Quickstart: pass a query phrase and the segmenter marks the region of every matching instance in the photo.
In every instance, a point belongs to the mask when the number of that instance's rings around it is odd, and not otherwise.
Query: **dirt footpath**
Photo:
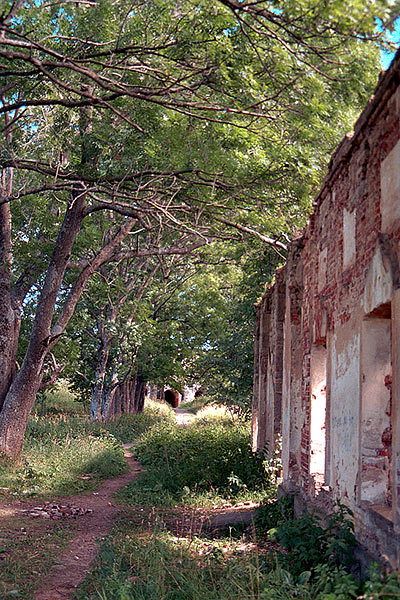
[[[50,570],[48,577],[40,582],[40,587],[33,597],[36,600],[45,600],[72,599],[76,589],[82,582],[90,569],[100,547],[96,541],[106,537],[111,531],[114,519],[119,510],[113,503],[112,495],[136,478],[141,469],[140,465],[133,458],[128,449],[131,445],[124,444],[125,454],[129,467],[128,472],[122,475],[104,482],[97,492],[93,492],[80,496],[57,498],[57,504],[62,505],[73,504],[74,507],[81,508],[87,513],[79,517],[78,525],[73,539],[64,552],[57,557],[57,561]]]

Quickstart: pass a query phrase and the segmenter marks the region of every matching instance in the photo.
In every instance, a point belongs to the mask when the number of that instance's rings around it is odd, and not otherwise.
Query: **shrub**
[[[208,423],[192,424],[182,429],[166,425],[152,429],[139,440],[135,446],[134,451],[136,457],[146,469],[146,473],[128,488],[124,495],[137,503],[139,494],[145,491],[151,502],[161,501],[170,504],[170,500],[191,502],[194,495],[208,494],[221,495],[232,498],[251,490],[268,490],[271,486],[265,475],[265,463],[262,455],[252,453],[249,426],[238,423],[226,425],[214,422]]]
[[[371,567],[369,574],[369,579],[363,584],[363,593],[364,591],[363,599],[368,600],[392,600],[400,597],[400,572],[398,571],[387,573],[383,573],[380,567],[376,564]]]
[[[349,574],[342,568],[334,568],[324,564],[312,577],[312,571],[303,571],[297,577],[293,573],[284,569],[278,564],[275,568],[263,574],[261,591],[260,600],[352,600],[357,597],[357,593],[359,589],[359,583]]]
[[[260,505],[256,510],[254,521],[255,522],[256,530],[260,532],[267,532],[273,528],[276,528],[285,522],[294,518],[294,507],[293,509],[294,499],[293,495],[289,495],[287,496],[283,496],[277,500],[273,501],[267,499],[260,503]]]
[[[285,552],[279,554],[279,559],[292,573],[297,575],[320,564],[328,563],[332,566],[339,566],[349,564],[352,559],[352,550],[355,543],[354,528],[351,518],[351,511],[341,503],[337,503],[336,510],[325,520],[326,526],[319,515],[311,514],[306,514],[298,518],[287,518],[287,514],[277,521],[277,525],[269,530],[269,538],[278,542]],[[276,514],[280,511],[276,508],[272,509]],[[269,526],[268,519],[265,519]]]

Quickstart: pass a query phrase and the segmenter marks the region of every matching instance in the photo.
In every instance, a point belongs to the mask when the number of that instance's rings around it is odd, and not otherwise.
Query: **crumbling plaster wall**
[[[281,419],[283,340],[283,325],[285,309],[285,298],[286,290],[284,269],[279,269],[276,273],[274,284],[269,288],[256,308],[257,313],[255,339],[255,363],[253,397],[253,448],[265,450],[268,454],[274,449],[277,437],[281,430]]]
[[[314,504],[330,504],[335,497],[348,504],[355,514],[356,528],[361,542],[376,556],[386,556],[391,565],[400,566],[400,308],[399,274],[400,244],[400,58],[398,54],[355,126],[354,133],[345,138],[333,156],[322,189],[315,202],[315,210],[303,235],[290,245],[286,267],[279,272],[281,278],[268,291],[259,306],[259,330],[264,310],[268,311],[268,334],[256,336],[257,355],[265,359],[256,363],[255,378],[267,380],[272,371],[266,356],[276,354],[276,337],[283,346],[282,395],[279,399],[282,437],[283,490],[298,491],[304,500]],[[318,345],[323,346],[326,359],[326,436],[324,480],[322,490],[310,474],[311,440],[311,382],[312,358]],[[268,422],[274,414],[274,436],[277,432],[277,408],[271,406],[275,398],[264,386],[255,387],[253,431],[259,431],[253,446],[261,447],[271,436],[271,426]],[[390,458],[380,439],[390,420],[392,440]],[[383,378],[392,368],[391,397]],[[283,323],[276,317],[284,314]],[[391,501],[387,501],[390,487]],[[391,416],[388,408],[391,398]],[[264,420],[260,427],[259,416]]]

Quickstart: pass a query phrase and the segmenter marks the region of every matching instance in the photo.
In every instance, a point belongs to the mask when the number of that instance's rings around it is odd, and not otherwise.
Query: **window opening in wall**
[[[382,306],[364,319],[362,327],[361,386],[361,501],[368,503],[382,512],[382,507],[386,507],[385,516],[391,517],[392,495],[391,471],[392,465],[392,388],[391,341],[391,314],[390,303]]]
[[[310,383],[311,399],[310,432],[310,474],[314,480],[316,487],[322,486],[325,482],[326,440],[326,394],[327,372],[327,358],[326,343],[314,344],[311,351],[311,379]]]

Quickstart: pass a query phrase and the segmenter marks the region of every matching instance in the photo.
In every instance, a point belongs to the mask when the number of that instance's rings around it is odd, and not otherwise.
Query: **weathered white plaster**
[[[331,421],[330,425],[331,439],[331,486],[339,492],[343,499],[348,498],[355,503],[357,485],[359,446],[359,415],[360,393],[359,387],[360,367],[360,335],[352,330],[354,323],[349,322],[344,326],[338,328],[332,336],[331,394]]]
[[[310,384],[311,392],[311,430],[310,449],[311,453],[310,460],[310,474],[324,476],[325,470],[326,423],[326,348],[322,345],[314,345],[311,350],[311,380]]]
[[[283,479],[287,480],[289,476],[289,464],[290,442],[291,427],[290,418],[290,399],[291,391],[290,387],[291,373],[291,346],[292,342],[290,316],[291,303],[289,294],[287,294],[286,301],[284,328],[283,368],[282,406],[282,437],[283,441],[282,448],[282,457]]]
[[[385,376],[391,373],[391,319],[370,318],[364,320],[362,324],[361,355],[361,500],[373,504],[384,503],[387,491],[388,475],[388,459],[382,455],[383,446],[382,441],[383,432],[390,422],[388,414],[389,410],[390,394],[384,383]]]
[[[390,302],[393,292],[393,285],[390,261],[383,255],[381,246],[378,242],[376,246],[374,255],[368,273],[363,298],[363,307],[366,315],[381,305]]]
[[[392,311],[392,392],[392,455],[393,507],[392,511],[395,528],[397,532],[400,532],[400,288],[394,292],[391,305]]]
[[[355,239],[356,217],[356,211],[349,212],[346,208],[343,211],[343,269],[345,269],[354,262],[356,250]]]
[[[318,269],[318,291],[321,291],[326,285],[327,262],[327,252],[328,250],[326,246],[325,248],[321,250],[319,254]]]
[[[400,139],[395,146],[385,159],[381,162],[381,204],[382,226],[382,232],[386,232],[392,230],[397,219],[400,219]]]

